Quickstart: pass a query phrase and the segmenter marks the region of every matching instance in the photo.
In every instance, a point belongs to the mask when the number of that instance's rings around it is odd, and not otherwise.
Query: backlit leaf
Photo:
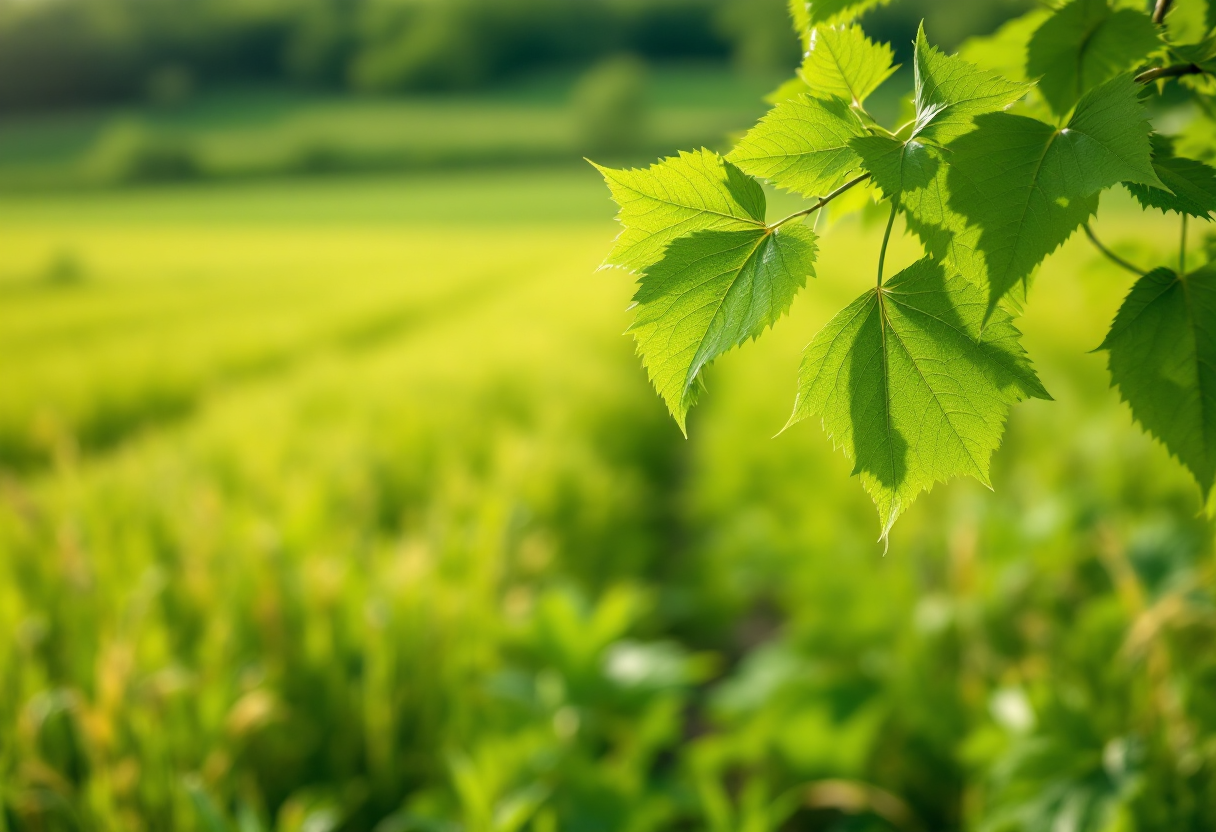
[[[838,97],[855,106],[861,106],[869,95],[894,72],[893,53],[889,45],[873,43],[858,26],[841,27],[817,27],[811,31],[800,75],[813,95],[823,98]]]
[[[620,208],[618,219],[624,227],[605,263],[641,272],[659,260],[671,240],[702,230],[755,230],[764,228],[766,202],[761,185],[730,163],[708,149],[666,159],[646,169],[616,170],[598,166]]]
[[[800,372],[799,393],[791,423],[821,415],[826,432],[855,464],[854,472],[877,505],[884,539],[896,520],[921,492],[958,475],[972,476],[988,484],[990,457],[1000,443],[1010,405],[1031,397],[1049,398],[1021,347],[1012,319],[1002,311],[984,324],[985,304],[982,291],[933,260],[923,259],[891,279],[885,286],[866,292],[820,331],[806,350]]]
[[[880,6],[887,5],[892,0],[808,0],[806,4],[807,20],[808,27],[823,24],[831,24],[854,20],[869,11]]]
[[[768,179],[780,187],[796,191],[808,197],[825,195],[843,182],[848,174],[859,167],[861,159],[850,146],[850,141],[867,133],[846,102],[838,98],[822,99],[803,94],[775,106],[740,142],[727,158],[747,173]]]
[[[930,141],[945,142],[968,130],[975,116],[1003,110],[1026,94],[1031,88],[1029,84],[1012,82],[994,73],[984,71],[956,56],[949,56],[929,45],[922,25],[918,33],[915,57],[915,94],[916,122],[912,135]]]
[[[803,225],[789,224],[777,230],[703,231],[673,241],[662,259],[642,276],[635,296],[636,316],[631,330],[651,379],[683,431],[687,412],[695,401],[699,372],[718,356],[760,334],[787,311],[794,297],[813,273],[816,250],[814,233]]]

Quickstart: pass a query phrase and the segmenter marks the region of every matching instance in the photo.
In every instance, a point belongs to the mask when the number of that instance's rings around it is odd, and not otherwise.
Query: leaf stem
[[[1183,214],[1181,220],[1181,235],[1179,265],[1179,275],[1186,275],[1187,238],[1188,222],[1188,216]]]
[[[877,285],[880,289],[883,284],[883,275],[887,250],[894,222],[898,208],[898,204],[893,198],[891,213],[886,228],[883,239],[879,257],[878,266]]]
[[[1139,276],[1144,276],[1146,272],[1138,268],[1109,249],[1100,241],[1092,229],[1089,223],[1084,223],[1083,229],[1093,245],[1106,257],[1114,263],[1122,268]]]
[[[1133,78],[1136,83],[1146,84],[1161,79],[1166,78],[1205,74],[1206,70],[1194,63],[1184,63],[1163,67],[1158,67],[1147,70]]]
[[[833,200],[858,184],[871,177],[867,172],[847,182],[808,208],[794,213],[769,226],[770,230],[775,229],[795,219],[809,215],[824,207]]]
[[[1172,6],[1173,0],[1157,0],[1156,6],[1153,15],[1153,22],[1158,25],[1163,24],[1166,16]]]

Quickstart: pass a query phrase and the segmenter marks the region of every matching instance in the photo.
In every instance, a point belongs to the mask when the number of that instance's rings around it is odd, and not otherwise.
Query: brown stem
[[[1179,64],[1166,67],[1161,67],[1150,69],[1136,76],[1134,82],[1145,84],[1164,78],[1185,76],[1190,75],[1204,74],[1206,70],[1194,63],[1188,64]]]
[[[1172,5],[1173,0],[1157,0],[1156,6],[1153,15],[1153,22],[1159,25],[1163,24],[1164,20]]]

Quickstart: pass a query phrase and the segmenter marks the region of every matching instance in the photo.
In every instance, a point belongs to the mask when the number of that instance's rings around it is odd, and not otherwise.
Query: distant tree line
[[[484,87],[522,73],[549,68],[581,69],[611,55],[630,54],[651,61],[733,61],[746,69],[788,71],[798,61],[797,45],[789,33],[785,0],[0,0],[0,112],[150,99],[174,100],[201,88],[255,83],[387,93],[461,90]],[[984,31],[1030,0],[981,0],[965,4],[946,4],[929,0],[902,0],[876,12],[869,28],[879,37],[894,40],[898,59],[904,59],[916,21],[926,15],[942,43],[950,46],[954,33]]]
[[[783,0],[0,0],[0,109],[14,111],[172,96],[213,85],[269,83],[378,92],[439,91],[482,87],[521,73],[548,67],[589,65],[609,54],[628,53],[650,60],[730,60],[786,68],[797,60],[796,44],[788,35]],[[743,3],[756,13],[738,14]]]

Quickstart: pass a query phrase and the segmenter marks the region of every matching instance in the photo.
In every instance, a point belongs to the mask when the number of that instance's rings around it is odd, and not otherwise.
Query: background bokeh
[[[764,98],[795,66],[799,52],[781,0],[0,0],[0,830],[177,830],[207,832],[645,832],[651,830],[1184,832],[1216,829],[1216,617],[1212,526],[1189,475],[1137,427],[1112,391],[1098,345],[1131,280],[1077,239],[1046,262],[1020,327],[1054,401],[1016,406],[988,490],[969,480],[939,487],[901,519],[884,554],[874,509],[829,441],[812,423],[785,432],[800,351],[817,329],[871,281],[879,234],[866,213],[823,221],[819,274],[770,336],[717,362],[685,440],[649,386],[627,336],[630,276],[596,269],[615,232],[607,191],[582,156],[621,166],[702,145],[721,148],[765,111]],[[917,23],[950,49],[1027,9],[1026,2],[901,0],[862,21],[906,62]],[[1099,231],[1129,258],[1163,265],[1176,255],[1174,221],[1137,210],[1120,190],[1106,196]],[[897,114],[912,82],[904,69],[874,97],[880,113]],[[892,258],[910,263],[918,249],[906,235],[893,243]],[[774,215],[797,205],[774,192]]]

